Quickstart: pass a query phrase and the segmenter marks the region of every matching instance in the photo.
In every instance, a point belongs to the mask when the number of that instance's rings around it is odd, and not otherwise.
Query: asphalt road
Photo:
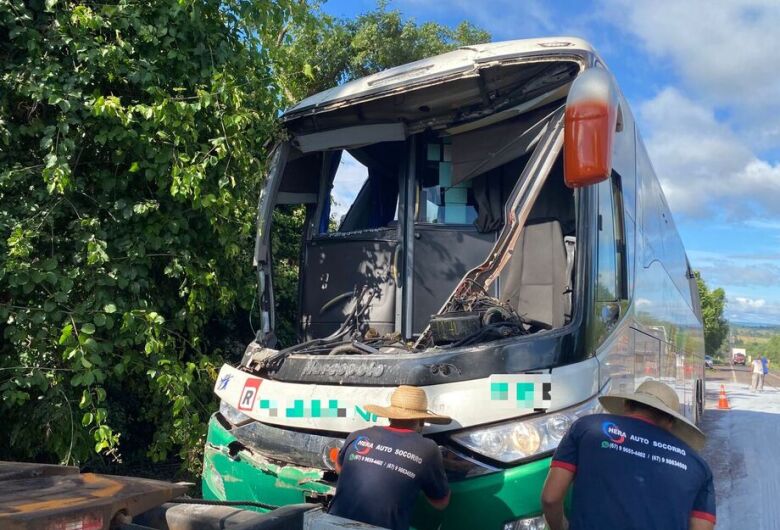
[[[706,370],[707,381],[714,381],[720,383],[730,382],[750,384],[750,372],[748,368],[738,365],[716,365],[713,370]]]
[[[708,394],[709,399],[712,390],[719,391],[719,384],[729,382],[750,385],[752,368],[739,365],[734,366],[730,365],[716,365],[713,370],[706,370],[706,375]],[[765,387],[770,386],[780,389],[780,376],[770,372],[765,379]]]
[[[780,456],[777,452],[777,444],[780,439],[780,377],[771,373],[766,379],[763,393],[750,392],[751,369],[742,367],[720,366],[713,370],[707,370],[707,403],[701,426],[708,438],[702,455],[709,463],[714,475],[717,503],[717,529],[723,529],[780,530]],[[721,411],[717,408],[718,394],[723,384],[731,409]]]

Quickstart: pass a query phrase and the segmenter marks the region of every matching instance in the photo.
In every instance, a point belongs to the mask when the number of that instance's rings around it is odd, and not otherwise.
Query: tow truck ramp
[[[0,462],[0,529],[5,530],[344,530],[377,530],[377,527],[328,515],[318,504],[301,504],[285,506],[263,513],[242,508],[240,502],[220,503],[182,497],[189,488],[185,485],[141,478],[82,473],[76,467],[10,462]]]

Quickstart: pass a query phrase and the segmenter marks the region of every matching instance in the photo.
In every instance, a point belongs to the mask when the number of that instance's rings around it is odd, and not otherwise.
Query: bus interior
[[[479,76],[416,90],[317,115],[299,117],[287,125],[291,139],[277,148],[277,170],[272,170],[261,204],[259,237],[255,257],[258,266],[270,261],[273,250],[264,240],[263,212],[280,205],[305,205],[306,216],[302,236],[299,283],[299,342],[274,356],[274,361],[292,353],[333,355],[366,354],[404,354],[471,344],[557,329],[571,321],[576,301],[575,270],[577,230],[577,191],[565,186],[560,141],[555,148],[567,91],[580,66],[575,61],[543,62],[481,69]]]

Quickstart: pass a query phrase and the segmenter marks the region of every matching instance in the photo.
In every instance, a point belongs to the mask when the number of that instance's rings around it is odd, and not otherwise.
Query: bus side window
[[[612,178],[598,184],[598,233],[597,262],[597,280],[596,299],[600,302],[611,302],[626,298],[626,250],[622,214],[622,204],[619,174],[613,173]]]
[[[597,279],[596,295],[597,301],[615,301],[617,297],[617,268],[613,197],[611,180],[607,180],[598,184],[598,216]]]
[[[613,207],[616,247],[617,271],[617,297],[622,300],[627,300],[629,291],[628,263],[629,263],[627,248],[628,248],[628,243],[626,235],[626,225],[624,217],[625,208],[623,202],[623,179],[619,174],[613,171],[611,179],[613,196]]]

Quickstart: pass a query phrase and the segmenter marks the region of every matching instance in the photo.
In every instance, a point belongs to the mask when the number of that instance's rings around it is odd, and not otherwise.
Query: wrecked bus
[[[281,116],[287,139],[276,146],[259,204],[255,258],[263,325],[238,366],[223,365],[214,388],[222,404],[210,421],[202,477],[205,498],[262,502],[271,505],[328,501],[335,490],[334,459],[347,433],[384,421],[364,410],[364,403],[385,403],[396,384],[419,385],[426,390],[432,411],[453,417],[451,425],[426,427],[424,434],[439,443],[452,489],[451,505],[441,513],[420,502],[413,518],[414,528],[543,529],[539,496],[553,451],[574,419],[598,410],[597,396],[606,392],[632,390],[648,377],[674,385],[687,416],[699,419],[703,393],[703,335],[696,283],[674,222],[627,103],[601,59],[588,43],[574,38],[546,38],[469,46],[350,82],[304,99]],[[284,205],[306,206],[300,253],[298,344],[283,348],[276,345],[271,239],[273,210]]]

